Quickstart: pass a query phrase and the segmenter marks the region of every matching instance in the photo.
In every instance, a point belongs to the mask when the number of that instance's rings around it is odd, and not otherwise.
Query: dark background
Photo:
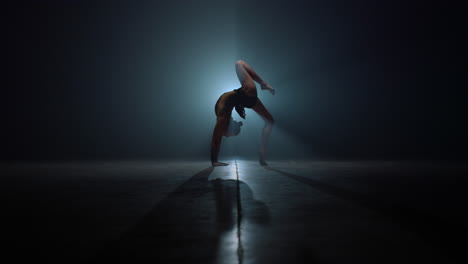
[[[467,159],[466,96],[466,10],[448,1],[432,2],[394,1],[251,1],[181,1],[58,1],[16,1],[3,6],[4,79],[1,100],[2,121],[0,154],[2,160],[130,159],[189,158],[208,159],[210,138],[215,120],[213,105],[222,93],[239,87],[234,70],[234,61],[242,58],[278,91],[275,96],[259,90],[259,96],[277,121],[270,145],[270,158],[367,159],[424,159],[463,160]],[[256,157],[262,123],[249,109],[242,133],[223,142],[222,156]]]

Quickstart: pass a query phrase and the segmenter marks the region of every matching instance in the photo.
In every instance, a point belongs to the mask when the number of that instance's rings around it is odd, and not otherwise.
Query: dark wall
[[[123,158],[208,158],[208,147],[215,119],[213,108],[218,96],[239,86],[234,70],[234,61],[244,59],[278,91],[275,97],[259,90],[260,98],[275,117],[276,125],[271,142],[271,157],[287,158],[446,159],[466,159],[466,92],[464,14],[461,8],[449,3],[389,1],[186,1],[17,1],[4,7],[7,14],[3,19],[6,60],[5,85],[2,90],[2,159],[66,159]],[[241,136],[224,141],[222,155],[255,156],[262,122],[252,111],[248,111]]]
[[[239,16],[243,29],[241,55],[256,63],[269,74],[268,78],[279,91],[275,102],[277,118],[281,118],[281,126],[308,143],[315,152],[329,157],[424,158],[453,158],[467,156],[466,124],[466,73],[463,66],[466,62],[466,41],[463,35],[465,21],[460,7],[448,2],[382,1],[305,1],[299,2],[277,1],[270,4],[252,6],[240,12]]]

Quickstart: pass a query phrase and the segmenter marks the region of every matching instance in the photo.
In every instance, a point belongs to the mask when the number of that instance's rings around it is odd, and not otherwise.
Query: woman
[[[270,85],[260,78],[254,70],[244,61],[238,60],[235,65],[237,75],[241,84],[241,87],[230,92],[224,93],[218,100],[215,106],[215,113],[217,117],[217,121],[214,130],[211,143],[211,158],[212,166],[225,166],[229,164],[218,162],[218,156],[221,144],[222,136],[235,136],[239,134],[242,123],[234,121],[231,116],[232,110],[234,107],[239,115],[245,119],[245,107],[253,109],[266,122],[262,134],[262,141],[260,149],[260,154],[259,161],[262,166],[267,165],[265,161],[265,156],[267,141],[272,129],[274,120],[268,111],[257,96],[256,82],[260,84],[262,90],[267,90],[274,96],[275,90]]]

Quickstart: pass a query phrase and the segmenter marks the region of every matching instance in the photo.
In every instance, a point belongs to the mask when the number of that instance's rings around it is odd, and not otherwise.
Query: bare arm
[[[227,165],[228,164],[218,162],[218,156],[220,149],[222,138],[224,132],[227,127],[229,120],[229,118],[222,116],[218,116],[216,124],[213,133],[211,144],[211,161],[213,166]]]

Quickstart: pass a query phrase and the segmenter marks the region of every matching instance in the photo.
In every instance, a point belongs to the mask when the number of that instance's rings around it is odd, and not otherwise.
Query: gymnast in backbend
[[[232,109],[235,108],[238,114],[245,119],[245,112],[244,108],[251,108],[266,122],[262,132],[262,140],[259,155],[259,161],[262,166],[268,165],[265,161],[266,147],[274,122],[273,117],[265,107],[257,96],[257,90],[255,82],[259,83],[262,90],[268,90],[273,96],[276,90],[258,76],[256,72],[244,61],[238,60],[235,64],[235,69],[241,85],[241,87],[232,91],[222,94],[216,103],[215,108],[215,112],[217,119],[212,138],[211,145],[211,158],[212,166],[224,166],[228,165],[227,163],[219,162],[218,157],[222,140],[222,136],[237,136],[240,132],[240,128],[243,123],[235,121],[231,118]]]

